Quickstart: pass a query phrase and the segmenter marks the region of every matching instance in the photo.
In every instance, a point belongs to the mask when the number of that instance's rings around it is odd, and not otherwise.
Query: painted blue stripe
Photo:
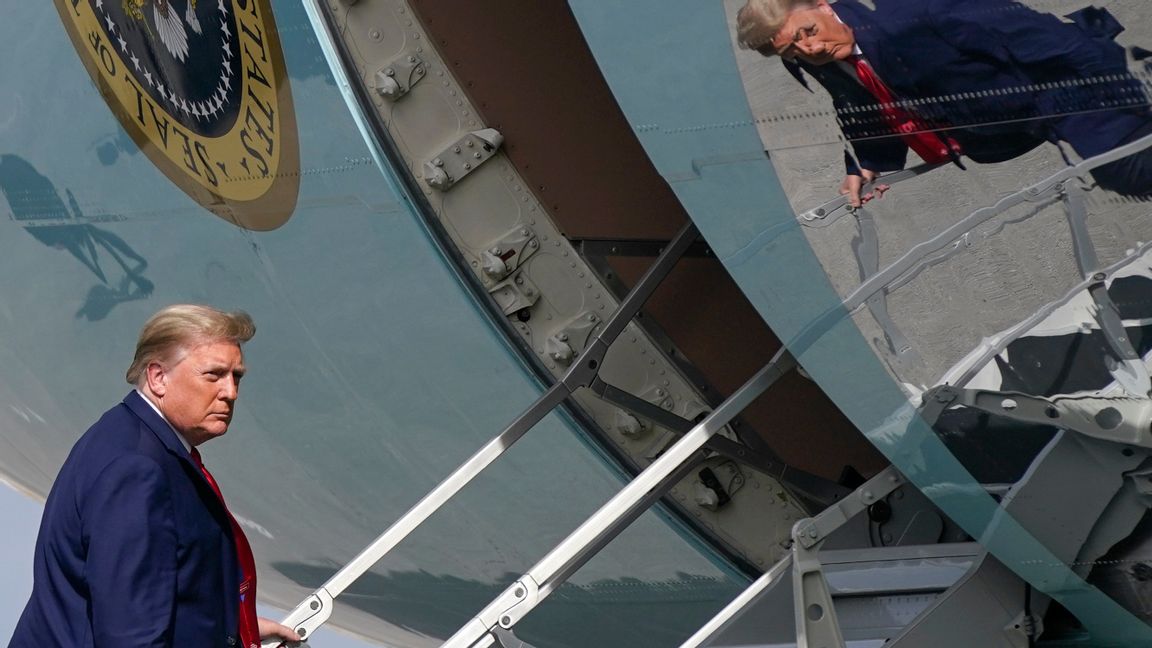
[[[697,0],[635,0],[611,4],[596,0],[570,0],[570,5],[615,96],[659,172],[667,179],[690,215],[749,299],[781,339],[805,342],[794,350],[803,366],[854,423],[919,488],[949,516],[1016,573],[1072,611],[1098,640],[1123,642],[1152,641],[1152,630],[1099,590],[1083,581],[993,500],[912,410],[861,334],[839,306],[840,301],[795,221],[795,216],[762,147],[739,76],[722,3]],[[806,328],[818,322],[826,331],[811,337]]]

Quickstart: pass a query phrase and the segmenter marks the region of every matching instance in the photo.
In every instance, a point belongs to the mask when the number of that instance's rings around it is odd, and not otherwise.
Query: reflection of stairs
[[[1085,189],[1078,183],[1095,169],[1152,147],[1152,136],[1146,136],[1109,151],[1066,167],[1048,177],[1000,198],[994,204],[978,209],[926,240],[915,245],[893,262],[880,268],[876,258],[873,226],[869,216],[859,217],[842,196],[800,214],[797,219],[805,227],[823,228],[850,214],[857,215],[859,231],[855,250],[862,282],[841,300],[844,310],[851,313],[866,304],[884,333],[897,370],[915,359],[914,351],[888,314],[885,296],[909,282],[920,273],[962,252],[974,242],[968,239],[978,227],[1021,205],[1062,204],[1068,224],[1076,263],[1084,280],[1061,299],[1051,303],[998,339],[983,353],[970,355],[963,367],[949,371],[946,380],[952,384],[965,384],[986,364],[1062,304],[1084,290],[1090,295],[1096,307],[1096,323],[1115,363],[1108,372],[1132,393],[1147,395],[1152,386],[1140,357],[1125,333],[1120,309],[1104,285],[1111,275],[1147,251],[1150,246],[1145,244],[1120,260],[1105,267],[1098,258],[1087,225],[1088,213]],[[940,165],[922,165],[879,178],[871,184],[902,182],[931,171]],[[832,312],[811,325],[800,338],[805,341],[817,337],[843,315]]]

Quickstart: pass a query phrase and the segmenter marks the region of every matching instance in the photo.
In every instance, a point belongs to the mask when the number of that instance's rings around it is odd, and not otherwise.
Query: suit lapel
[[[176,432],[152,407],[139,392],[134,390],[124,398],[123,402],[144,424],[165,448],[170,453],[174,455],[182,461],[186,470],[197,483],[197,488],[226,533],[231,537],[232,533],[227,511],[224,505],[216,495],[201,471],[177,436]]]

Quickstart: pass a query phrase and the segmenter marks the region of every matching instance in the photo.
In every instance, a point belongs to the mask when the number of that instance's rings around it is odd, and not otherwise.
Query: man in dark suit
[[[842,190],[858,206],[861,185],[881,173],[903,168],[909,147],[928,161],[956,160],[961,154],[977,162],[998,162],[1018,156],[1042,142],[1067,143],[1082,158],[1094,156],[1152,133],[1152,118],[1142,84],[1128,71],[1124,50],[1110,39],[1123,28],[1104,10],[1086,8],[1069,16],[1070,22],[1038,12],[1011,0],[877,0],[874,11],[855,0],[749,0],[737,16],[741,43],[766,55],[780,55],[801,82],[805,72],[822,84],[833,97],[841,127],[853,145]],[[1127,195],[1152,194],[1152,153],[1146,151],[1094,169],[1093,176],[1101,187]]]
[[[246,538],[227,508],[217,485],[201,461],[197,445],[227,433],[245,366],[240,345],[256,332],[251,318],[243,312],[227,313],[203,306],[177,305],[160,310],[143,327],[127,380],[137,388],[99,419],[76,443],[55,481],[47,500],[35,551],[33,592],[13,635],[10,648],[202,648],[258,645],[263,636],[299,641],[293,630],[255,615],[255,567]]]

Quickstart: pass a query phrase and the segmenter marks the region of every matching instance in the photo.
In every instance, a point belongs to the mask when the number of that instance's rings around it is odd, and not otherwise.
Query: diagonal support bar
[[[713,435],[705,445],[709,449],[734,460],[748,465],[778,480],[808,504],[821,508],[829,505],[847,494],[849,490],[836,483],[788,465],[775,456],[767,454],[721,435]],[[656,424],[680,435],[690,432],[695,423],[604,381],[599,377],[595,377],[589,389],[607,401],[635,415],[652,420]]]
[[[659,491],[674,482],[675,476],[684,472],[686,462],[701,449],[709,438],[786,373],[795,367],[795,360],[785,349],[781,349],[767,366],[762,369],[715,410],[672,446],[516,582],[486,607],[444,644],[445,648],[471,648],[489,641],[495,627],[511,628],[533,609],[633,519],[659,497]]]
[[[1096,318],[1109,348],[1116,357],[1117,363],[1110,373],[1125,390],[1134,395],[1147,397],[1152,389],[1152,381],[1142,359],[1129,340],[1118,309],[1108,292],[1104,281],[1107,275],[1099,272],[1100,263],[1087,225],[1088,213],[1085,191],[1077,183],[1070,181],[1065,183],[1063,200],[1071,234],[1075,259],[1083,277],[1096,281],[1087,289],[1097,308]]]

